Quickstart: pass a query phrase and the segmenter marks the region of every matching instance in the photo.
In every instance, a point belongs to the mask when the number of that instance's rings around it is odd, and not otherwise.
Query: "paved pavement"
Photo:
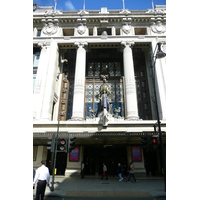
[[[126,182],[125,178],[120,182],[118,177],[110,178],[109,176],[108,180],[101,180],[99,176],[95,177],[96,176],[85,176],[84,180],[77,176],[71,177],[59,176],[55,176],[54,183],[54,191],[51,191],[49,187],[47,187],[45,193],[45,197],[55,197],[70,198],[74,197],[79,198],[79,197],[88,199],[93,198],[97,198],[106,197],[110,199],[117,197],[118,199],[131,198],[135,197],[136,198],[141,198],[152,199],[152,197],[165,197],[166,195],[164,188],[164,182],[163,178],[147,177],[136,177],[138,180],[138,182],[134,182],[132,177],[130,181]],[[36,188],[33,191],[33,200],[36,193]],[[51,175],[50,184],[52,180],[52,176]]]

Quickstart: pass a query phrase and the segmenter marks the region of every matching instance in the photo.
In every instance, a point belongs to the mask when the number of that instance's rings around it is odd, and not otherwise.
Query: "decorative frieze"
[[[70,133],[70,137],[82,138],[95,137],[93,138],[110,137],[126,137],[137,136],[139,137],[143,135],[153,136],[155,133],[151,131],[147,132],[148,131],[138,132],[61,132],[59,131],[58,139],[59,138],[68,137]],[[41,137],[52,137],[53,134],[57,134],[57,132],[33,132],[34,138]],[[164,131],[162,131],[162,136],[166,136],[166,132]]]

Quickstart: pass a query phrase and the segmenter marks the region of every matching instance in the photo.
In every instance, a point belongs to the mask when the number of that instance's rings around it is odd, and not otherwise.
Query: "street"
[[[67,198],[59,197],[45,197],[44,200],[110,200],[114,199],[119,200],[127,199],[142,200],[166,200],[166,197],[147,197],[149,198],[145,197],[65,197]]]
[[[137,183],[132,180],[127,182],[123,181],[119,182],[118,177],[114,178],[109,177],[109,180],[101,180],[100,178],[92,177],[85,177],[85,179],[80,179],[80,177],[65,177],[59,176],[61,177],[56,177],[54,187],[56,188],[52,192],[49,187],[46,188],[45,193],[45,200],[62,200],[71,199],[69,200],[78,199],[120,199],[148,199],[152,200],[161,199],[166,199],[166,194],[164,191],[164,182],[162,178],[153,179],[144,177],[138,177],[138,181]],[[37,189],[33,190],[33,195],[34,199],[36,195],[36,190]]]

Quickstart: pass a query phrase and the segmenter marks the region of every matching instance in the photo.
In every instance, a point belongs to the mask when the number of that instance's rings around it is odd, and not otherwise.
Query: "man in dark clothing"
[[[134,173],[134,165],[133,161],[132,161],[129,166],[129,174],[126,180],[126,182],[129,181],[131,176],[132,176],[135,182],[138,182],[138,180],[136,180]]]

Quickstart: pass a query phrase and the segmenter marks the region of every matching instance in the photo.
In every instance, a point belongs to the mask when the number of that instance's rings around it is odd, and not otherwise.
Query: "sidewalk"
[[[126,182],[125,178],[120,183],[118,177],[108,177],[108,180],[101,180],[99,176],[85,176],[84,180],[77,176],[71,177],[61,176],[55,176],[54,183],[54,191],[52,192],[48,186],[45,192],[45,196],[73,197],[147,197],[151,197],[166,196],[166,193],[164,191],[164,180],[161,178],[152,178],[136,177],[138,180],[138,182],[134,182],[132,177],[130,181]],[[36,189],[32,191],[35,198]],[[50,186],[52,179],[51,175]]]

